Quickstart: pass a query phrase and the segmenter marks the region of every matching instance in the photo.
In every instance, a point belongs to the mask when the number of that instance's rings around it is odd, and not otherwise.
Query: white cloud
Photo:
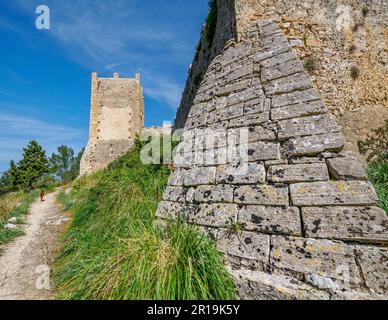
[[[45,33],[53,39],[67,56],[90,70],[101,72],[121,72],[125,77],[141,71],[145,94],[167,105],[174,110],[178,107],[184,83],[180,84],[176,78],[170,74],[174,67],[185,68],[193,53],[194,47],[192,40],[182,35],[182,31],[171,16],[173,8],[163,2],[156,5],[154,1],[149,3],[138,0],[117,0],[113,1],[71,0],[67,1],[47,0],[45,4],[50,7],[51,15],[51,29]],[[34,7],[41,3],[36,0],[17,0],[15,4],[27,14],[34,15]]]

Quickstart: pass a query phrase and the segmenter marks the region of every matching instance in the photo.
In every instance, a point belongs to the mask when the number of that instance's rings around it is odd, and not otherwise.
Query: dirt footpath
[[[50,276],[50,267],[52,263],[59,245],[59,238],[62,233],[65,223],[69,220],[56,202],[57,192],[47,195],[44,202],[37,201],[32,204],[26,223],[24,227],[25,235],[17,239],[5,247],[0,257],[0,300],[39,300],[54,299],[54,294],[52,287],[52,280]]]

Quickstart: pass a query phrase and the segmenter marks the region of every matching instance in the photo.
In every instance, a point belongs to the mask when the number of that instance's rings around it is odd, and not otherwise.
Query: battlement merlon
[[[122,78],[120,75],[120,73],[115,72],[111,78],[109,77],[99,77],[97,72],[92,72],[92,80],[105,79],[113,79],[130,80],[134,80],[140,83],[141,79],[141,77],[140,73],[136,73],[135,76],[136,77],[130,78],[132,77],[126,78]]]

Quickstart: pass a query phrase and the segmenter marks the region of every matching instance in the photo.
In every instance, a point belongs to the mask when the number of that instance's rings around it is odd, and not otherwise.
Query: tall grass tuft
[[[224,266],[223,258],[211,240],[183,222],[172,222],[163,227],[155,218],[155,212],[160,201],[170,173],[168,167],[161,165],[143,165],[140,160],[141,143],[137,143],[135,149],[114,163],[106,170],[90,177],[81,179],[74,184],[71,195],[60,194],[60,200],[74,213],[73,221],[64,239],[64,246],[56,262],[54,270],[59,299],[104,299],[108,300],[173,299],[234,299],[234,286]]]
[[[373,183],[380,200],[380,207],[388,213],[388,161],[380,160],[374,162],[369,166],[368,171],[368,175],[371,182]]]

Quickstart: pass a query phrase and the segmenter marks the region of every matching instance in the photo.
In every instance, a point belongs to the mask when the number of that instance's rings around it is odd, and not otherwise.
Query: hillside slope
[[[75,183],[71,195],[61,194],[60,199],[74,215],[74,219],[64,239],[64,247],[56,262],[55,275],[59,298],[68,299],[229,299],[234,297],[234,287],[225,269],[223,259],[211,241],[196,230],[179,222],[168,225],[166,229],[156,222],[154,215],[166,185],[170,172],[166,166],[158,165],[143,165],[140,160],[140,151],[143,145],[138,142],[133,150],[101,172]]]

